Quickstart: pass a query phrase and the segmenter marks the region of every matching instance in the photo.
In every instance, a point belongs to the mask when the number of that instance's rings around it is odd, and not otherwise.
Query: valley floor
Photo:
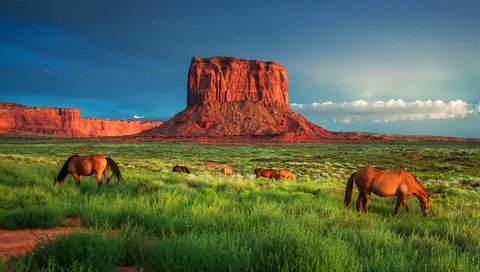
[[[0,259],[0,271],[114,271],[122,267],[133,267],[147,271],[474,271],[480,270],[480,237],[477,230],[480,225],[480,143],[342,144],[260,145],[218,145],[163,143],[113,143],[55,139],[36,139],[8,137],[0,139],[0,228],[4,230],[46,229],[63,227],[65,218],[77,218],[80,225],[72,231],[39,242],[26,254]],[[370,213],[358,214],[354,208],[345,208],[343,202],[346,181],[353,171],[366,166],[388,169],[404,168],[416,176],[433,196],[429,217],[423,217],[417,198],[407,198],[412,210],[408,215],[403,209],[397,216],[392,216],[396,199],[372,196],[369,203]],[[114,179],[108,189],[104,185],[98,190],[94,177],[82,177],[82,183],[78,188],[70,176],[63,187],[53,187],[53,179],[70,154],[106,154],[118,162],[126,183],[121,185]],[[256,179],[252,171],[259,167],[291,169],[297,176],[296,181]],[[170,173],[174,165],[186,165],[192,174]],[[230,166],[235,174],[227,178],[220,171],[222,166]]]

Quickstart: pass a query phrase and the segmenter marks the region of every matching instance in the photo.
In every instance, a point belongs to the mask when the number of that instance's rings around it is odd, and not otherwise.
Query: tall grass
[[[98,189],[94,178],[85,176],[79,188],[69,176],[63,188],[52,187],[52,179],[65,159],[86,143],[81,142],[37,140],[19,145],[12,139],[0,146],[0,227],[9,229],[59,226],[65,216],[79,217],[83,231],[65,235],[38,245],[29,255],[13,259],[8,266],[8,270],[69,271],[114,271],[118,266],[139,265],[150,271],[430,271],[478,271],[480,267],[480,237],[476,234],[480,220],[480,197],[478,189],[460,186],[457,180],[476,180],[479,169],[473,162],[480,160],[480,146],[470,144],[340,145],[250,146],[217,146],[192,144],[124,143],[88,143],[96,153],[108,154],[118,161],[127,185],[113,183],[111,187]],[[370,197],[370,214],[359,214],[352,208],[343,208],[343,194],[347,177],[356,167],[372,165],[383,168],[406,167],[424,182],[427,176],[434,190],[439,181],[446,184],[441,193],[432,199],[430,218],[423,218],[417,198],[408,198],[412,212],[408,215],[402,209],[398,216],[393,216],[395,198]],[[298,181],[254,180],[253,169],[261,166],[289,168],[298,174]],[[191,175],[170,173],[173,164],[187,165],[193,171]],[[221,176],[218,165],[228,165],[234,169],[235,175],[230,177]],[[460,165],[446,171],[446,164]],[[391,161],[392,154],[399,157]]]

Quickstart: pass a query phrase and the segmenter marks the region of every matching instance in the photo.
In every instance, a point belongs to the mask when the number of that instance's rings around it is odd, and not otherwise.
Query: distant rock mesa
[[[267,62],[256,60],[246,60],[223,56],[219,57],[205,58],[194,57],[189,68],[187,95],[187,108],[168,121],[156,128],[146,131],[134,136],[138,140],[157,140],[213,142],[319,142],[336,138],[336,134],[313,124],[297,113],[291,111],[288,98],[288,79],[285,67],[273,62]]]
[[[111,120],[95,118],[80,118],[80,109],[70,108],[36,107],[30,107],[14,103],[4,102],[0,102],[0,134],[7,135],[47,135],[65,137],[92,137],[115,136],[120,136],[138,133],[142,131],[156,127],[162,124],[162,122],[152,121]]]

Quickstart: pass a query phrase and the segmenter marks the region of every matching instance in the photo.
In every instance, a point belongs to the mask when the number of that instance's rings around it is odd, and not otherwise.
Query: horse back
[[[75,173],[82,175],[87,175],[85,176],[91,175],[94,173],[103,172],[107,166],[106,156],[99,154],[95,154],[93,155],[88,155],[84,156],[76,155],[72,156],[69,166],[69,171]]]
[[[387,171],[374,168],[362,168],[357,171],[355,178],[355,183],[360,190],[367,190],[381,196],[391,196],[399,194],[409,195],[412,187],[412,181],[416,181],[415,180],[412,175],[405,170],[399,169],[391,171]]]
[[[261,174],[263,174],[261,175],[267,178],[271,178],[275,177],[277,172],[275,170],[271,169],[264,169]]]
[[[227,167],[223,167],[222,170],[222,172],[226,175],[231,175],[233,174],[233,170],[231,168]]]
[[[277,172],[277,175],[281,178],[286,178],[293,179],[293,172],[290,170],[282,169]]]
[[[174,166],[172,172],[176,172],[185,173],[189,174],[190,173],[187,167],[185,166]]]

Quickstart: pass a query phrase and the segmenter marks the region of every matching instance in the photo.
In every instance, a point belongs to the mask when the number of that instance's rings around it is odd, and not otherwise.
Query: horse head
[[[421,203],[420,203],[423,213],[424,216],[427,216],[429,211],[430,199],[430,195],[425,196],[427,197],[422,198]]]
[[[63,186],[64,182],[64,180],[58,179],[60,178],[54,176],[53,183],[54,187],[56,185]]]
[[[278,171],[272,170],[274,174],[273,175],[276,180],[281,180],[283,176],[282,175],[280,172],[281,171]]]

